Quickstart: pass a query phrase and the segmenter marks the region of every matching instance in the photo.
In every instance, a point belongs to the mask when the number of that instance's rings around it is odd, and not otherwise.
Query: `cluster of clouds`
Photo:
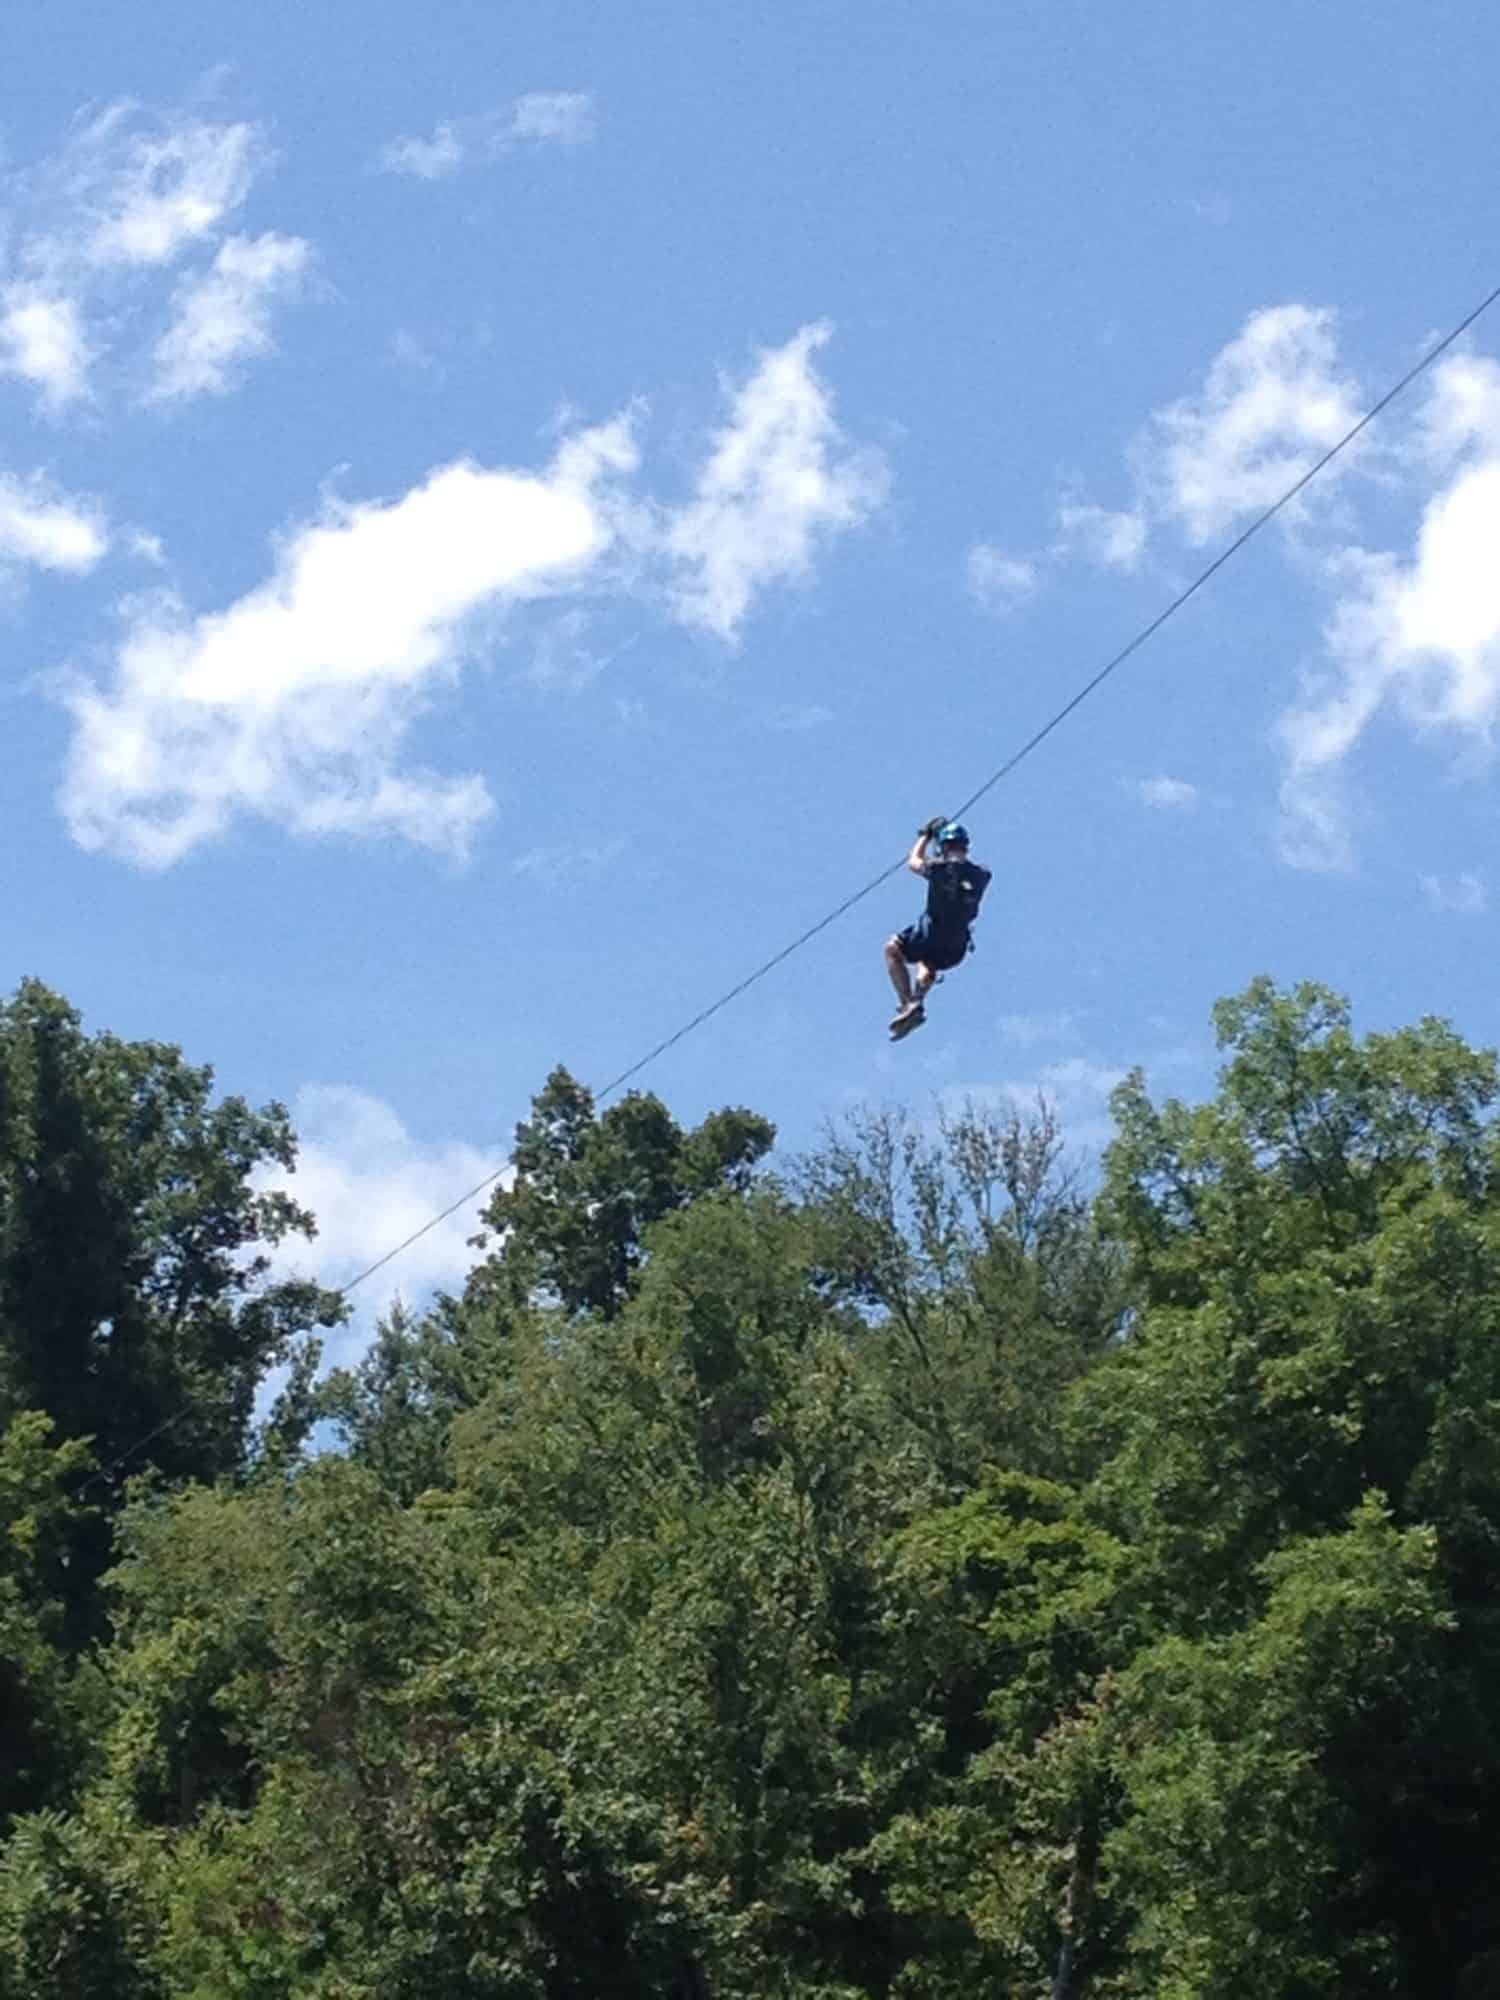
[[[264,580],[226,606],[198,610],[166,587],[125,600],[112,658],[59,684],[75,727],[59,799],[75,840],[149,868],[170,866],[247,814],[270,818],[295,835],[386,834],[461,860],[495,807],[481,775],[424,770],[404,756],[411,725],[532,608],[550,606],[551,627],[532,634],[538,683],[583,685],[602,664],[587,643],[590,599],[613,593],[732,644],[765,589],[804,578],[827,541],[865,520],[884,496],[884,462],[845,440],[815,361],[830,329],[812,324],[766,353],[738,385],[688,494],[671,504],[637,491],[643,407],[564,437],[547,465],[520,468],[459,459],[432,467],[403,494],[354,500],[331,496],[276,535]],[[92,413],[123,387],[138,408],[228,391],[274,344],[274,313],[303,290],[315,260],[305,238],[238,229],[239,215],[273,158],[259,125],[117,104],[85,118],[58,153],[0,182],[0,371],[50,420]],[[112,529],[104,505],[44,474],[0,471],[0,576],[28,567],[76,577],[96,567],[117,540],[161,567],[165,553],[150,537]],[[594,103],[583,92],[539,92],[386,149],[386,166],[430,180],[522,145],[578,145],[594,132]]]
[[[25,384],[50,416],[95,401],[121,373],[139,402],[172,403],[233,388],[246,362],[270,350],[273,310],[300,291],[311,267],[311,245],[296,235],[237,233],[235,220],[274,158],[263,130],[254,123],[193,116],[154,116],[126,101],[86,118],[59,152],[0,185],[8,245],[0,271],[0,372]]]
[[[1419,484],[1428,494],[1410,550],[1373,549],[1340,537],[1317,558],[1331,598],[1321,658],[1276,726],[1282,761],[1282,852],[1293,863],[1335,869],[1352,866],[1354,812],[1349,779],[1350,756],[1378,717],[1392,717],[1420,738],[1454,743],[1475,767],[1488,759],[1500,710],[1500,364],[1483,357],[1462,353],[1437,364],[1416,418],[1386,455],[1390,478]]]
[[[84,119],[61,150],[29,169],[0,176],[0,378],[29,398],[44,421],[96,414],[106,397],[122,391],[137,405],[170,405],[235,388],[249,362],[272,351],[274,311],[302,290],[313,260],[309,243],[296,235],[234,233],[233,222],[272,158],[263,133],[255,124],[189,116],[153,117],[132,103],[117,103]],[[96,567],[115,539],[102,503],[67,492],[52,477],[0,470],[0,580],[25,567],[77,575]]]
[[[1360,387],[1338,362],[1335,315],[1301,305],[1287,305],[1258,311],[1210,363],[1200,389],[1154,413],[1127,453],[1132,494],[1126,506],[1106,509],[1070,489],[1056,506],[1053,537],[1044,549],[1022,553],[979,542],[968,555],[969,585],[984,608],[1000,612],[1016,608],[1038,592],[1063,564],[1076,560],[1125,575],[1137,572],[1161,538],[1199,550],[1224,538],[1281,496],[1297,477],[1352,426],[1360,413]]]
[[[76,728],[60,799],[75,838],[148,867],[169,866],[249,813],[298,834],[388,834],[461,859],[494,809],[482,776],[424,770],[404,755],[413,722],[531,608],[549,606],[546,628],[525,627],[539,686],[584,686],[603,665],[589,640],[592,601],[622,595],[732,645],[765,591],[806,578],[822,551],[881,507],[890,477],[882,454],[845,436],[818,361],[831,331],[812,323],[726,388],[727,407],[686,495],[669,503],[640,489],[642,406],[565,437],[548,464],[516,467],[459,459],[431,468],[404,493],[353,500],[331,496],[277,535],[264,579],[227,606],[198,610],[164,589],[121,606],[122,634],[109,662],[63,689]],[[1456,349],[1280,517],[1285,547],[1326,596],[1322,641],[1271,731],[1280,770],[1279,852],[1292,865],[1338,871],[1354,865],[1355,753],[1378,718],[1487,759],[1500,706],[1500,363]],[[107,394],[158,407],[230,391],[274,347],[277,314],[306,290],[316,259],[304,237],[242,228],[242,212],[274,161],[266,131],[254,122],[116,104],[85,117],[55,155],[0,179],[0,372],[49,420],[96,411]],[[966,556],[971,594],[991,614],[1014,613],[1074,563],[1125,577],[1224,545],[1347,432],[1368,400],[1331,311],[1293,302],[1257,311],[1210,362],[1198,387],[1151,416],[1127,452],[1125,503],[1107,507],[1076,487],[1059,496],[1046,544],[1027,551],[979,541]],[[534,92],[386,146],[381,166],[429,182],[529,146],[576,146],[594,136],[597,108],[587,92]],[[25,566],[74,577],[94,569],[118,539],[150,557],[149,539],[113,530],[103,503],[43,473],[0,470],[0,579]],[[1141,804],[1162,812],[1191,812],[1201,796],[1189,779],[1162,774],[1130,783]],[[1376,504],[1412,513],[1410,542],[1393,548],[1360,531]],[[1461,884],[1423,888],[1434,908],[1473,908]]]
[[[329,495],[275,536],[264,580],[227,605],[199,610],[166,586],[124,600],[111,657],[58,682],[74,727],[59,803],[75,840],[149,868],[168,867],[250,814],[302,835],[391,835],[461,860],[495,807],[481,775],[425,770],[404,755],[413,722],[455,685],[465,667],[543,606],[551,625],[529,624],[538,684],[582,686],[603,664],[588,643],[591,599],[622,595],[732,645],[764,590],[805,578],[826,542],[866,520],[885,493],[883,460],[846,440],[815,362],[830,329],[810,324],[727,389],[727,410],[686,496],[666,503],[637,490],[644,407],[570,433],[542,467],[480,464],[466,457],[432,467],[402,494],[355,499]],[[305,238],[238,228],[240,214],[274,157],[260,125],[119,103],[85,117],[57,153],[0,181],[0,370],[49,420],[92,415],[122,389],[137,408],[231,390],[250,362],[273,351],[275,313],[304,289],[315,258]],[[163,569],[166,555],[153,537],[112,528],[104,505],[44,474],[0,470],[0,580],[25,567],[78,577],[97,566],[116,542]],[[385,166],[430,180],[525,145],[577,145],[593,135],[596,108],[584,92],[539,92],[386,148]]]
[[[1453,741],[1476,762],[1488,758],[1500,705],[1500,364],[1460,349],[1434,365],[1413,399],[1343,454],[1281,516],[1284,541],[1297,565],[1327,596],[1321,647],[1272,729],[1280,764],[1279,853],[1293,866],[1336,871],[1354,866],[1356,815],[1348,768],[1358,745],[1379,717],[1393,717],[1419,738]],[[1184,550],[1207,551],[1244,529],[1353,427],[1370,396],[1342,355],[1336,314],[1300,303],[1257,311],[1213,360],[1198,391],[1154,414],[1128,455],[1133,497],[1122,510],[1105,510],[1071,493],[1057,511],[1055,536],[1046,549],[1025,554],[981,542],[968,553],[968,581],[976,600],[993,613],[1013,612],[1037,594],[1063,561],[1079,560],[1122,573],[1135,572],[1159,549],[1168,563]],[[1414,504],[1426,496],[1408,549],[1370,548],[1359,535],[1360,503]],[[1189,807],[1197,795],[1186,781],[1159,777],[1137,787],[1143,803],[1159,808]]]
[[[541,470],[451,462],[394,500],[325,500],[318,515],[283,532],[266,579],[223,609],[196,614],[167,590],[134,603],[112,663],[99,678],[75,678],[64,694],[76,726],[60,799],[73,836],[83,846],[158,868],[171,865],[248,813],[300,834],[389,834],[461,860],[495,806],[482,776],[428,771],[402,759],[411,724],[507,626],[536,605],[559,605],[572,651],[579,647],[578,601],[606,593],[629,594],[674,620],[732,643],[764,590],[805,578],[828,539],[863,523],[885,492],[883,461],[846,439],[815,361],[830,332],[817,324],[761,355],[745,381],[729,389],[726,419],[710,441],[690,494],[671,505],[637,492],[642,409],[568,435]]]

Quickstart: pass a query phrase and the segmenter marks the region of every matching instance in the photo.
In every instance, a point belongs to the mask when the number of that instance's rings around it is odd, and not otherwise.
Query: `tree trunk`
[[[1080,2000],[1085,1986],[1080,1966],[1081,1948],[1085,1942],[1098,1862],[1098,1837],[1096,1827],[1090,1822],[1076,1828],[1073,1841],[1073,1858],[1062,1916],[1062,1936],[1050,2000]]]
[[[691,1955],[685,1955],[680,1962],[673,1986],[672,2000],[711,2000],[710,1991],[706,1977],[696,1957]]]

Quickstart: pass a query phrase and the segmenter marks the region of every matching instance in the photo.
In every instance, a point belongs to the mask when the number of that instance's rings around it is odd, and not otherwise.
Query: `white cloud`
[[[1110,510],[1095,505],[1074,502],[1062,505],[1058,511],[1059,537],[1055,552],[1062,555],[1078,553],[1098,566],[1129,573],[1139,568],[1148,540],[1148,526],[1144,513],[1138,510]]]
[[[1061,1103],[1079,1103],[1096,1104],[1107,1099],[1128,1072],[1123,1067],[1083,1056],[1072,1056],[1044,1066],[1038,1073],[1037,1081],[1045,1092]]]
[[[129,108],[120,107],[103,115],[83,143],[76,192],[97,213],[84,249],[91,264],[157,267],[172,262],[185,248],[209,236],[221,221],[243,202],[265,155],[257,129],[248,123],[216,124],[199,120],[187,120],[156,134],[133,133],[116,146]]]
[[[1348,868],[1354,856],[1345,762],[1376,715],[1390,708],[1420,735],[1447,734],[1487,758],[1500,712],[1500,365],[1483,357],[1460,356],[1438,365],[1416,428],[1424,479],[1438,478],[1409,556],[1349,547],[1328,560],[1327,573],[1336,593],[1321,665],[1305,678],[1301,699],[1280,718],[1275,735],[1284,759],[1281,841],[1283,856],[1296,865],[1327,869]]]
[[[698,479],[695,500],[670,520],[666,546],[680,568],[671,598],[678,618],[733,640],[757,593],[769,583],[806,576],[817,544],[832,533],[860,525],[883,499],[889,482],[884,461],[874,451],[849,449],[834,418],[832,398],[812,366],[812,357],[832,335],[826,323],[806,326],[783,347],[765,352],[749,381],[731,395],[731,415]]]
[[[167,868],[247,814],[272,820],[293,835],[393,835],[461,860],[494,806],[480,775],[446,776],[401,763],[408,729],[510,611],[548,597],[633,596],[731,638],[761,588],[804,577],[823,538],[860,520],[884,490],[884,466],[847,448],[809,359],[826,330],[811,327],[768,357],[733,401],[732,422],[716,439],[694,500],[676,509],[633,498],[625,482],[638,467],[634,412],[564,439],[545,473],[487,469],[465,459],[437,469],[399,500],[326,504],[319,518],[285,532],[268,579],[222,610],[196,614],[168,589],[121,606],[125,633],[106,672],[74,676],[59,689],[75,727],[59,802],[76,841],[146,867]],[[601,657],[584,645],[589,615],[575,603],[554,617],[523,677],[548,688],[582,686],[632,641]]]
[[[57,410],[85,394],[90,356],[77,304],[66,298],[56,298],[20,285],[7,288],[0,301],[0,373],[18,376],[40,390],[45,407]]]
[[[0,473],[0,561],[8,558],[54,571],[77,574],[93,569],[108,548],[108,535],[101,512],[93,504],[60,496],[39,476],[23,483]]]
[[[398,768],[404,733],[436,686],[454,677],[472,644],[472,620],[575,583],[609,546],[614,530],[606,481],[636,464],[633,440],[623,422],[568,439],[545,475],[483,468],[465,460],[444,466],[396,502],[327,505],[323,518],[286,536],[271,578],[223,611],[194,617],[167,594],[135,608],[108,685],[74,685],[64,694],[76,727],[60,801],[75,840],[149,867],[168,867],[245,813],[272,818],[295,834],[386,833],[461,858],[493,805],[483,779]]]
[[[1302,758],[1295,752],[1284,723],[1278,730],[1286,755],[1280,789],[1276,846],[1281,859],[1291,867],[1325,873],[1350,873],[1355,867],[1355,848],[1353,836],[1354,811],[1345,774],[1337,761]]]
[[[1189,782],[1162,775],[1134,782],[1131,788],[1142,803],[1151,809],[1186,811],[1197,807],[1200,795],[1198,789]]]
[[[150,400],[177,400],[204,393],[222,393],[234,384],[239,363],[271,351],[271,306],[276,299],[295,295],[309,262],[310,247],[304,239],[265,234],[257,238],[231,237],[221,245],[208,272],[181,285],[174,300],[175,320],[154,350],[155,375],[149,392]]]
[[[1154,526],[1171,525],[1196,547],[1211,542],[1271,504],[1356,422],[1358,414],[1357,387],[1338,365],[1334,314],[1293,303],[1256,311],[1210,364],[1202,389],[1156,412],[1130,452],[1136,490],[1133,506],[1112,510],[1069,496],[1057,508],[1057,532],[1045,558],[1015,556],[981,543],[969,557],[970,590],[988,610],[1008,611],[1036,593],[1050,564],[1078,557],[1100,567],[1130,574],[1141,566]]]
[[[453,125],[444,122],[438,126],[430,139],[406,137],[388,143],[382,153],[382,164],[390,171],[425,180],[437,180],[456,172],[464,162],[465,147]]]
[[[1202,546],[1275,501],[1309,466],[1353,425],[1359,414],[1356,387],[1338,366],[1334,314],[1291,303],[1256,312],[1211,364],[1203,390],[1160,411],[1137,451],[1143,483],[1156,510],[1178,522],[1190,543]]]
[[[427,1143],[413,1137],[396,1113],[379,1098],[352,1086],[318,1084],[298,1091],[292,1117],[300,1140],[297,1172],[263,1171],[256,1182],[262,1189],[283,1188],[317,1217],[318,1233],[311,1243],[293,1238],[272,1252],[275,1275],[312,1277],[327,1285],[343,1285],[496,1170],[497,1157],[459,1139]],[[413,1302],[439,1290],[459,1291],[476,1258],[466,1239],[475,1234],[489,1189],[432,1229],[351,1296],[363,1322],[386,1310],[398,1295]],[[366,1333],[357,1330],[355,1340],[362,1346]]]
[[[132,343],[165,274],[217,241],[272,157],[259,126],[178,114],[156,115],[122,100],[82,124],[56,153],[0,182],[9,275],[0,298],[0,369],[35,385],[46,407],[55,410],[81,398],[113,351]],[[254,245],[241,236],[222,246],[209,272],[178,288],[179,321],[162,344],[162,364],[185,383],[213,376],[215,340],[237,341],[240,354],[263,350],[264,317],[254,301],[258,289],[287,281],[290,238],[263,236]],[[230,332],[236,306],[241,313],[237,333]]]
[[[590,94],[577,92],[534,92],[516,99],[510,126],[511,135],[518,140],[571,145],[582,143],[593,137],[595,126],[594,102]]]
[[[497,111],[440,121],[429,138],[405,136],[388,143],[382,150],[379,163],[388,171],[430,181],[447,178],[466,167],[499,159],[519,144],[579,145],[593,138],[597,124],[593,96],[582,92],[536,92],[523,95]]]
[[[969,591],[982,608],[993,614],[1004,614],[1017,608],[1037,592],[1040,581],[1038,568],[1034,559],[1011,556],[995,546],[981,543],[970,549],[966,570]]]
[[[1113,511],[1075,498],[1058,505],[1057,531],[1048,549],[1020,556],[988,542],[971,547],[965,567],[970,596],[987,612],[999,616],[1010,614],[1035,597],[1058,565],[1075,556],[1100,567],[1130,574],[1140,567],[1150,534],[1145,507]]]
[[[1465,871],[1450,880],[1430,875],[1420,877],[1422,892],[1430,907],[1436,912],[1474,915],[1485,913],[1488,905],[1487,891],[1483,880],[1475,873]]]
[[[70,291],[84,274],[163,267],[212,234],[242,204],[270,156],[259,128],[248,122],[222,123],[186,116],[154,116],[132,101],[119,100],[81,125],[62,148],[29,170],[9,176],[6,191],[14,208],[13,264],[31,282]]]
[[[1460,351],[1436,366],[1419,391],[1325,472],[1281,518],[1291,528],[1300,575],[1320,582],[1333,598],[1321,652],[1273,730],[1282,765],[1278,842],[1283,859],[1299,867],[1344,871],[1354,866],[1359,797],[1350,780],[1350,757],[1376,718],[1395,719],[1418,737],[1446,736],[1464,752],[1470,767],[1489,760],[1500,719],[1500,363]],[[1209,365],[1201,388],[1155,414],[1133,447],[1134,503],[1117,512],[1067,499],[1058,511],[1058,536],[1043,556],[1016,556],[982,545],[970,557],[971,587],[993,609],[1009,608],[1031,596],[1053,562],[1075,555],[1124,571],[1138,566],[1153,538],[1170,529],[1195,548],[1224,539],[1276,502],[1356,425],[1364,398],[1340,352],[1335,313],[1300,303],[1284,303],[1253,313]],[[1366,547],[1357,540],[1358,506],[1376,489],[1385,512],[1423,494],[1426,506],[1410,547]],[[1157,778],[1133,789],[1148,806],[1182,809],[1198,797],[1180,781]]]

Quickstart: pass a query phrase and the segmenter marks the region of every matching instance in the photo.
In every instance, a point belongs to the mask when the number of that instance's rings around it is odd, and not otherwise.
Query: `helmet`
[[[936,837],[939,845],[960,844],[966,847],[970,844],[968,831],[962,824],[955,822],[947,822],[937,830]]]

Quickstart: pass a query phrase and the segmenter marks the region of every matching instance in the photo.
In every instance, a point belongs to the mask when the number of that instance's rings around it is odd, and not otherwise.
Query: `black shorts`
[[[909,964],[924,964],[936,972],[948,970],[960,964],[970,949],[969,932],[939,932],[932,930],[929,917],[925,916],[896,935],[904,960]]]

